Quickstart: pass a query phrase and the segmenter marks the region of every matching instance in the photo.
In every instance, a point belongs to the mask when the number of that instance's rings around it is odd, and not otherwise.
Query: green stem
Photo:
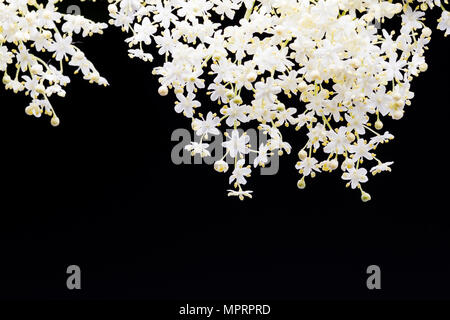
[[[253,11],[256,1],[257,0],[254,0],[252,6],[249,8],[247,10],[244,18],[247,20],[249,20],[250,17]]]

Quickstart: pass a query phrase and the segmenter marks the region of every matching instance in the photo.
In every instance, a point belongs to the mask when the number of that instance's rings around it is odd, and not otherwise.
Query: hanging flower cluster
[[[425,10],[439,6],[443,11],[437,28],[450,33],[450,16],[439,0],[426,0],[397,2],[377,0],[110,0],[109,10],[111,23],[132,35],[125,40],[130,45],[129,56],[151,62],[153,58],[146,46],[154,44],[165,59],[163,64],[154,68],[153,73],[159,76],[159,94],[165,97],[171,89],[176,95],[175,111],[192,120],[192,127],[201,140],[185,147],[194,155],[209,156],[207,137],[220,134],[219,126],[224,125],[232,130],[223,144],[225,156],[213,165],[218,172],[226,172],[230,169],[224,158],[228,155],[235,159],[229,182],[235,188],[229,191],[228,196],[251,197],[252,191],[243,190],[253,167],[264,166],[275,151],[280,155],[291,152],[291,144],[284,140],[279,127],[293,125],[297,131],[303,128],[308,140],[305,145],[297,146],[299,160],[295,167],[301,175],[297,187],[305,189],[307,178],[322,172],[341,170],[341,176],[348,187],[361,190],[362,201],[369,201],[371,197],[362,187],[369,175],[391,170],[392,162],[382,162],[375,153],[378,146],[393,139],[393,135],[383,129],[383,117],[401,119],[414,94],[410,89],[410,80],[427,70],[424,54],[432,32],[425,24]],[[237,129],[252,125],[268,135],[268,143],[254,146],[249,145],[249,136]],[[383,22],[396,17],[401,23],[396,30],[376,29],[373,24],[374,19]],[[209,96],[210,101],[202,106],[198,98],[200,91]],[[253,164],[248,163],[246,157],[251,151],[258,154]],[[196,111],[202,108],[206,116]]]
[[[128,33],[129,56],[147,61],[154,60],[148,46],[155,45],[164,62],[152,71],[159,76],[159,94],[165,96],[172,90],[176,96],[175,111],[189,118],[200,142],[193,142],[186,147],[193,155],[210,156],[208,136],[221,134],[220,126],[228,128],[232,134],[225,133],[224,157],[213,164],[218,173],[230,171],[225,156],[235,158],[229,181],[234,187],[227,195],[250,198],[252,191],[242,189],[254,168],[266,166],[273,154],[291,153],[292,146],[282,137],[281,126],[293,126],[297,131],[302,129],[308,141],[303,145],[295,145],[299,159],[295,167],[300,174],[298,188],[306,188],[306,178],[314,178],[318,173],[339,170],[347,186],[361,191],[362,201],[369,201],[371,196],[362,189],[369,175],[391,170],[392,162],[382,162],[375,153],[378,146],[393,139],[393,135],[383,129],[383,118],[400,119],[414,96],[410,89],[412,79],[427,70],[424,54],[432,32],[425,24],[425,11],[435,8],[443,9],[437,28],[450,34],[450,14],[439,0],[403,0],[399,2],[373,0],[109,0],[110,23]],[[106,24],[96,23],[81,16],[59,13],[55,5],[59,0],[0,0],[0,70],[4,72],[2,79],[6,89],[24,93],[32,98],[25,113],[39,117],[44,113],[50,116],[52,125],[58,125],[59,121],[48,99],[52,94],[65,95],[64,86],[71,81],[63,72],[64,62],[75,68],[75,73],[81,72],[86,80],[104,85],[108,84],[80,49],[73,44],[72,35],[81,33],[82,37],[102,32]],[[255,127],[268,136],[267,143],[251,146],[249,136],[240,129]],[[373,21],[398,23],[398,27],[391,30],[374,28]],[[209,102],[202,106],[198,97],[202,92]],[[248,153],[256,153],[256,159],[249,164]]]
[[[64,14],[57,11],[56,4],[59,0],[49,0],[39,4],[36,0],[0,0],[0,69],[3,73],[2,81],[6,89],[11,89],[15,93],[22,92],[31,97],[31,101],[25,110],[28,115],[40,117],[43,113],[51,117],[51,124],[55,126],[59,125],[59,120],[49,100],[50,95],[56,94],[64,98],[65,94],[64,88],[71,80],[63,72],[64,62],[75,68],[75,73],[81,71],[85,79],[92,83],[96,83],[107,86],[107,82],[99,73],[80,49],[73,44],[72,35],[81,33],[82,37],[90,36],[96,33],[101,33],[108,25],[104,23],[96,23],[79,15]]]

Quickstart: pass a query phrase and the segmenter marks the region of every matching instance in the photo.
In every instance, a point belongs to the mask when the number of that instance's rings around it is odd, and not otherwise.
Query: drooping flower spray
[[[51,124],[56,127],[60,122],[49,99],[54,93],[64,98],[65,92],[64,87],[70,82],[70,78],[65,75],[64,64],[69,65],[77,74],[80,70],[85,79],[92,83],[107,85],[107,81],[99,73],[78,47],[73,44],[72,36],[80,34],[81,37],[91,36],[96,33],[101,34],[106,27],[107,23],[96,23],[79,15],[66,14],[59,12],[57,6],[58,0],[49,0],[39,4],[36,0],[0,0],[0,70],[3,74],[2,79],[6,89],[11,89],[14,93],[23,92],[31,98],[30,104],[24,109],[28,115],[40,117],[43,113],[51,117]]]

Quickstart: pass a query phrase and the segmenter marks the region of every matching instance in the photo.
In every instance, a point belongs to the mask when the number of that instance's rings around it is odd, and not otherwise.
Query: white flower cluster
[[[54,94],[64,97],[65,93],[64,87],[70,82],[70,78],[63,74],[63,62],[67,62],[71,66],[75,67],[75,73],[81,71],[85,79],[103,85],[108,85],[107,81],[102,77],[80,49],[73,44],[71,35],[81,33],[83,37],[90,36],[96,33],[101,34],[103,29],[108,25],[104,23],[96,23],[79,15],[71,15],[58,12],[55,5],[59,0],[49,0],[39,4],[36,0],[0,0],[0,69],[3,73],[2,81],[6,89],[12,89],[14,93],[23,92],[31,97],[31,101],[25,110],[27,114],[39,117],[44,113],[51,116],[51,124],[56,127],[60,122],[48,98]],[[48,62],[49,58],[56,66]]]
[[[186,148],[194,154],[209,155],[207,136],[220,134],[218,127],[223,124],[233,130],[223,145],[226,151],[223,159],[216,162],[213,167],[220,172],[227,172],[229,168],[224,159],[227,154],[235,159],[229,182],[234,185],[234,190],[229,190],[228,196],[251,197],[251,192],[242,189],[251,173],[251,167],[265,166],[269,155],[276,152],[280,155],[291,152],[291,145],[284,140],[280,127],[292,125],[297,130],[304,128],[308,141],[299,147],[297,169],[301,175],[297,187],[304,189],[306,177],[315,177],[318,172],[340,170],[342,178],[352,189],[360,189],[362,201],[369,201],[371,196],[362,189],[362,184],[368,181],[368,170],[374,175],[383,171],[390,171],[392,163],[379,160],[374,152],[378,146],[393,139],[393,135],[383,129],[382,117],[401,119],[414,94],[410,90],[410,80],[427,70],[424,54],[432,32],[424,23],[426,9],[439,6],[443,11],[437,28],[450,33],[450,16],[439,0],[404,1],[396,2],[379,0],[110,0],[109,11],[111,18],[110,23],[131,34],[126,40],[130,47],[128,56],[150,61],[154,60],[146,46],[154,43],[165,60],[162,66],[155,67],[153,73],[159,76],[159,94],[166,96],[171,89],[175,92],[177,100],[174,110],[192,120],[192,128],[201,139],[200,143],[194,141]],[[252,125],[268,135],[268,143],[257,146],[249,146],[249,137],[238,130]],[[394,17],[402,18],[397,30],[375,29],[372,22],[376,20],[383,23]],[[211,100],[204,106],[206,117],[196,111],[202,106],[197,97],[202,90]],[[254,164],[247,164],[246,155],[251,152],[258,153]]]
[[[227,172],[230,166],[223,160],[228,156],[234,158],[234,166],[229,181],[234,187],[229,196],[251,197],[252,191],[242,190],[253,167],[265,166],[273,154],[291,153],[292,146],[282,137],[281,127],[293,125],[296,130],[304,129],[307,142],[299,147],[297,169],[301,176],[297,186],[304,189],[306,177],[315,177],[318,172],[341,170],[348,187],[360,189],[363,202],[370,200],[370,195],[363,191],[361,184],[368,181],[368,170],[373,174],[390,170],[392,163],[379,160],[375,153],[377,146],[394,138],[388,131],[384,132],[382,118],[401,119],[414,94],[410,90],[410,81],[428,68],[424,56],[432,31],[424,23],[426,10],[440,7],[443,11],[436,27],[450,34],[450,14],[439,0],[408,0],[396,3],[379,0],[109,0],[110,23],[131,34],[126,40],[130,47],[128,56],[153,61],[147,46],[155,44],[164,62],[153,70],[161,84],[158,93],[164,96],[173,90],[177,98],[174,110],[191,119],[193,128],[201,142],[193,142],[186,147],[193,155],[210,156],[208,136],[220,134],[219,127],[223,125],[231,130],[222,146],[226,151],[223,158],[215,162],[214,167],[218,172]],[[81,16],[59,13],[55,5],[59,0],[0,0],[0,70],[4,72],[2,79],[6,89],[24,93],[33,99],[26,109],[27,114],[39,117],[44,113],[52,117],[50,122],[55,126],[60,123],[48,99],[53,94],[65,96],[64,86],[71,81],[63,72],[63,61],[76,68],[75,73],[81,71],[85,79],[103,85],[108,84],[80,49],[73,44],[72,35],[81,33],[82,37],[102,32],[106,24],[96,23]],[[267,143],[251,146],[249,136],[239,130],[254,126],[268,136]],[[376,29],[372,23],[375,19],[383,23],[395,17],[401,18],[401,25],[395,30]],[[202,91],[210,102],[204,107],[206,115],[195,112],[202,107],[198,97]],[[249,165],[247,158],[248,153],[256,153],[256,159]]]

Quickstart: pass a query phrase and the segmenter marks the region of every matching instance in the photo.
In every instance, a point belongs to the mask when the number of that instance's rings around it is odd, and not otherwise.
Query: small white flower
[[[66,55],[71,55],[75,52],[73,47],[71,46],[72,42],[72,38],[73,37],[69,36],[63,38],[60,34],[56,34],[55,36],[55,40],[47,46],[47,49],[51,52],[55,52],[55,58],[58,62],[64,58],[68,56]]]
[[[384,163],[379,163],[379,164],[375,166],[370,169],[370,172],[374,175],[383,171],[387,171],[390,172],[391,170],[390,166],[395,162],[386,162]]]
[[[234,158],[238,155],[241,155],[249,153],[249,149],[247,145],[250,139],[250,137],[244,133],[244,134],[240,135],[238,130],[233,130],[231,136],[228,141],[222,143],[222,146],[228,150],[230,156]]]
[[[203,157],[210,156],[210,152],[206,149],[209,147],[209,144],[203,143],[191,142],[191,143],[185,146],[185,149],[192,152],[190,153],[193,155],[199,154]]]
[[[252,193],[253,191],[235,190],[228,190],[228,196],[235,196],[239,197],[240,200],[244,200],[244,197],[252,198],[251,192]]]
[[[247,181],[246,181],[245,177],[249,177],[251,173],[251,171],[250,166],[248,166],[244,167],[245,163],[245,159],[240,159],[237,163],[234,170],[233,170],[232,174],[229,179],[229,181],[230,185],[234,180],[239,185],[245,185]]]
[[[213,135],[217,135],[221,132],[217,129],[217,125],[220,123],[220,119],[218,117],[214,116],[212,112],[208,112],[206,119],[194,119],[193,122],[193,127],[196,132],[197,136],[202,136],[210,134]]]
[[[185,96],[181,94],[177,94],[176,96],[179,101],[176,105],[174,110],[178,113],[183,113],[186,117],[191,118],[192,118],[194,112],[194,108],[200,107],[200,102],[196,100],[194,100],[195,96],[193,93],[189,93],[185,98]]]
[[[301,171],[304,176],[308,176],[314,171],[320,172],[320,170],[317,165],[318,163],[317,159],[316,159],[312,157],[308,157],[303,160],[298,162],[295,167],[296,169]]]
[[[348,151],[354,155],[353,159],[357,161],[358,160],[362,158],[367,158],[365,159],[371,160],[373,159],[373,155],[369,152],[372,150],[373,146],[369,144],[366,143],[363,139],[359,139],[356,144],[348,146]]]
[[[347,170],[349,171],[348,172],[344,172],[342,176],[342,179],[351,181],[350,182],[351,188],[354,189],[359,186],[360,186],[360,183],[364,183],[368,181],[367,174],[367,170],[364,168],[355,169],[357,168],[351,168]]]

